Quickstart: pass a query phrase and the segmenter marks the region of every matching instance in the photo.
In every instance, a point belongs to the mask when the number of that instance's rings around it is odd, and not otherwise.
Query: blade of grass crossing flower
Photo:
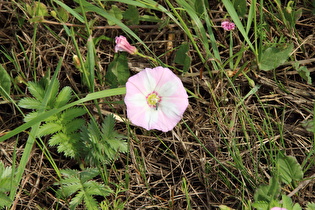
[[[85,98],[83,98],[71,103],[57,109],[53,109],[47,112],[45,112],[39,115],[35,118],[33,119],[13,130],[7,134],[1,137],[0,138],[0,142],[2,142],[15,135],[24,131],[32,126],[37,123],[43,121],[43,120],[64,110],[77,105],[85,103],[85,102],[93,100],[107,97],[117,95],[121,95],[126,93],[126,89],[124,87],[122,88],[118,88],[105,90],[93,93],[88,94]]]
[[[256,58],[257,57],[257,53],[256,50],[252,44],[245,30],[243,25],[240,20],[238,15],[231,1],[229,0],[222,0],[223,3],[226,9],[231,17],[233,21],[236,25],[238,29],[251,49],[255,54]]]

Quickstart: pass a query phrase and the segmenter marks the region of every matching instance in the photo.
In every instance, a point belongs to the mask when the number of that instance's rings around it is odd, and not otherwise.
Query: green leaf
[[[28,82],[28,89],[34,98],[35,97],[38,101],[42,101],[45,95],[45,88],[44,90],[43,86],[36,82]]]
[[[262,185],[258,187],[254,195],[255,202],[258,201],[270,202],[275,198],[277,198],[280,192],[280,184],[276,177],[271,177],[271,178],[269,181],[269,185]]]
[[[54,146],[57,145],[57,149],[59,153],[64,153],[65,156],[74,158],[80,155],[79,151],[82,147],[83,146],[81,142],[80,141],[80,137],[78,133],[67,134],[65,133],[60,132],[55,134],[50,138],[49,143],[50,146]]]
[[[302,78],[307,81],[307,84],[311,85],[312,83],[312,78],[310,74],[310,72],[306,66],[299,66],[298,62],[294,63],[296,64],[293,64],[294,67]]]
[[[7,99],[10,94],[11,85],[11,81],[10,76],[1,64],[0,65],[0,95]]]
[[[261,58],[259,64],[259,68],[262,70],[268,71],[274,69],[278,67],[286,61],[289,57],[293,49],[294,45],[292,43],[287,46],[281,49],[276,47],[270,47],[268,48],[262,53]]]
[[[116,53],[114,59],[109,65],[105,76],[106,80],[106,82],[111,85],[112,89],[114,87],[117,87],[121,85],[125,85],[127,81],[130,76],[130,73],[128,65],[127,54],[125,53]]]
[[[63,22],[67,22],[69,18],[69,13],[65,8],[61,7],[57,9],[57,12],[58,16]]]
[[[73,107],[68,109],[63,112],[62,113],[60,119],[63,123],[66,123],[73,120],[75,118],[83,115],[86,114],[86,110],[84,108],[78,107]]]
[[[3,162],[0,161],[0,208],[9,207],[12,203],[12,201],[7,194],[12,189],[10,188],[15,187],[14,184],[14,180],[12,180],[12,167],[5,167],[3,163]]]
[[[282,195],[282,202],[283,206],[281,207],[288,209],[292,209],[293,205],[292,199],[289,197],[285,195]]]
[[[306,210],[315,210],[315,203],[311,202],[310,202],[305,206],[307,207]]]
[[[81,133],[81,138],[85,146],[84,157],[86,161],[92,165],[96,165],[102,162],[108,163],[113,160],[117,158],[119,152],[125,152],[128,150],[128,146],[125,140],[126,137],[117,133],[114,128],[115,123],[114,119],[112,115],[107,115],[103,123],[101,129],[93,120],[86,126],[82,128]]]
[[[78,130],[85,124],[85,120],[81,118],[76,118],[78,119],[74,119],[66,124],[65,126],[64,124],[64,132],[69,134]]]
[[[297,203],[293,206],[292,210],[302,210],[301,206]]]
[[[37,17],[35,16],[42,17],[47,16],[49,15],[47,7],[44,3],[38,1],[34,1],[32,5],[26,4],[26,10],[30,16],[31,15],[33,17]]]
[[[303,177],[303,171],[301,166],[297,161],[295,157],[291,156],[286,156],[278,158],[277,163],[279,170],[279,174],[281,179],[284,183],[289,184],[293,181],[292,180],[300,181]]]
[[[41,137],[46,135],[50,135],[62,130],[63,126],[59,124],[61,123],[48,122],[50,123],[45,123],[44,125],[40,126],[39,130],[37,135],[39,136],[37,137]]]
[[[111,9],[108,12],[109,14],[119,20],[122,20],[123,16],[122,12],[116,5],[112,5]],[[109,25],[115,25],[115,22],[114,22],[109,19],[107,19]]]
[[[140,21],[139,16],[139,12],[137,8],[138,7],[132,6],[134,5],[129,5],[127,10],[125,11],[123,15],[127,25],[138,25]]]
[[[42,102],[39,101],[33,98],[24,98],[20,100],[18,104],[21,107],[27,109],[39,109],[43,107]]]
[[[4,193],[0,193],[0,208],[9,207],[11,206],[12,202],[12,200]]]
[[[68,103],[71,98],[72,94],[72,89],[69,87],[67,86],[63,88],[58,95],[55,101],[54,107],[59,108],[63,106]]]
[[[179,48],[176,52],[174,60],[174,62],[183,66],[183,71],[186,72],[188,71],[191,64],[191,59],[187,54],[187,53],[189,50],[189,44],[185,42],[179,47]]]
[[[270,210],[269,206],[269,202],[263,201],[255,201],[252,205],[252,207],[256,208],[258,210]]]
[[[233,4],[237,12],[240,17],[244,17],[246,15],[247,11],[247,5],[246,0],[235,0]]]
[[[92,179],[99,175],[99,170],[95,168],[87,168],[86,170],[79,172],[76,170],[62,170],[61,173],[66,177],[59,181],[60,185],[61,183],[60,189],[56,192],[60,195],[68,197],[71,195],[75,194],[73,198],[71,199],[70,204],[70,209],[75,209],[76,207],[84,202],[87,209],[99,209],[98,203],[94,197],[96,195],[105,197],[114,192],[107,186],[102,185],[102,184],[95,181],[91,180]]]

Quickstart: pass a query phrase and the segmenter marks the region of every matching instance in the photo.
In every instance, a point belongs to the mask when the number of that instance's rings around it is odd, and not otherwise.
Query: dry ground
[[[130,153],[122,156],[114,163],[115,167],[109,167],[111,181],[120,184],[126,179],[126,173],[130,180],[128,188],[115,197],[127,202],[125,206],[128,209],[146,208],[153,209],[184,209],[188,203],[182,189],[183,177],[187,182],[192,209],[211,209],[221,204],[240,209],[241,196],[238,191],[241,187],[226,170],[230,170],[236,177],[241,178],[240,172],[231,166],[232,158],[228,148],[228,142],[238,140],[242,159],[249,173],[253,164],[253,156],[259,165],[259,177],[255,177],[255,173],[249,174],[251,183],[244,183],[249,186],[243,194],[251,200],[256,187],[268,181],[268,162],[259,152],[259,141],[251,126],[240,119],[245,111],[251,118],[256,129],[262,137],[267,148],[270,141],[285,139],[285,147],[280,146],[286,154],[295,156],[302,163],[306,154],[313,146],[312,135],[300,125],[303,120],[312,118],[315,95],[315,86],[306,84],[289,63],[269,72],[258,71],[253,63],[250,62],[248,76],[261,86],[256,95],[245,99],[246,110],[241,106],[235,114],[235,107],[241,97],[245,96],[250,89],[247,79],[241,74],[232,82],[241,95],[237,95],[228,80],[218,72],[212,72],[211,77],[207,71],[200,75],[182,77],[185,86],[199,98],[192,97],[183,119],[190,129],[182,122],[171,132],[166,133],[154,132],[147,132],[139,128],[134,128],[129,136]],[[42,77],[49,69],[55,69],[59,57],[65,57],[59,79],[62,86],[69,85],[78,93],[86,93],[86,88],[82,87],[79,73],[72,64],[74,49],[60,24],[38,24],[36,43],[32,42],[35,25],[26,21],[23,13],[13,2],[1,0],[0,5],[0,48],[15,55],[19,65],[29,81],[34,81],[34,67],[38,78]],[[66,210],[65,201],[56,199],[54,191],[58,187],[53,185],[56,180],[55,172],[46,158],[42,150],[35,145],[14,204],[17,209],[57,208]],[[296,50],[293,57],[307,67],[313,77],[315,50],[315,17],[307,7],[303,15],[296,25],[297,33],[286,31],[279,32],[273,25],[273,21],[268,19],[271,27],[267,34],[270,39],[283,35],[294,42]],[[140,26],[132,28],[156,55],[164,54],[170,43],[174,48],[188,39],[180,28],[175,26],[160,29],[154,25]],[[7,165],[12,165],[14,152],[16,149],[17,160],[21,156],[28,133],[23,133],[18,136],[4,142],[0,143],[0,158]],[[10,131],[23,123],[23,118],[12,104],[2,103],[0,111],[0,134]],[[23,93],[28,94],[26,87],[23,83],[18,83],[17,65],[8,60],[2,51],[0,54],[1,61],[16,83],[11,96],[18,101]],[[102,41],[96,46],[99,60],[98,66],[103,75],[114,54],[114,42]],[[294,200],[303,204],[307,201],[315,201],[313,186],[315,182],[311,180],[306,186],[301,189],[298,196],[293,196]],[[220,47],[222,60],[228,59],[228,41],[221,27],[215,27],[214,32]],[[54,147],[49,149],[59,168],[78,168],[77,163],[57,153]],[[118,28],[99,27],[93,30],[93,37],[105,35],[111,38],[124,33]],[[210,0],[212,7],[211,14],[215,24],[219,25],[224,15],[221,4]],[[193,61],[191,73],[198,73],[204,68],[195,52],[191,50],[190,55]],[[151,66],[145,60],[130,56],[131,71],[135,74],[134,67]],[[84,27],[76,27],[79,47],[85,53]],[[116,110],[104,105],[103,110],[114,111],[126,117],[124,105],[116,105]],[[241,47],[241,39],[237,31],[233,32],[236,53]],[[174,53],[164,55],[161,59],[166,64],[173,65]],[[117,122],[117,129],[128,136],[125,124]],[[244,54],[241,63],[254,59],[249,51]],[[106,26],[106,21],[100,17],[95,17],[97,26]],[[271,122],[273,133],[266,133],[266,119]],[[312,176],[315,172],[314,166],[306,172],[306,177]],[[246,142],[250,139],[252,151],[247,150]],[[37,54],[32,56],[32,48],[35,44]],[[109,88],[95,83],[98,89]],[[222,163],[221,166],[206,150]],[[54,37],[46,26],[58,35]],[[116,97],[112,99],[121,101],[122,97]],[[196,139],[201,139],[205,149]],[[29,65],[35,62],[36,66]],[[71,1],[65,1],[72,5]]]

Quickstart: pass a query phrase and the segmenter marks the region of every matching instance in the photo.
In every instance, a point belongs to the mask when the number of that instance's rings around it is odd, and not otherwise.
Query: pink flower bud
[[[137,48],[129,44],[129,43],[126,38],[127,37],[125,37],[121,35],[117,37],[116,36],[115,41],[116,44],[115,49],[116,54],[119,51],[123,51],[127,52],[131,54],[136,54],[138,50],[137,49]]]
[[[227,20],[225,22],[224,20],[221,24],[221,26],[224,30],[228,31],[236,29],[235,28],[235,24],[234,23]]]

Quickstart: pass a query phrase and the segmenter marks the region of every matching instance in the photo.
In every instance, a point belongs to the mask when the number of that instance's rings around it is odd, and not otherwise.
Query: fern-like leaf
[[[12,185],[12,167],[5,167],[3,163],[1,161],[0,163],[0,208],[8,207],[12,204],[12,200],[7,196],[7,193],[10,192],[11,188],[16,186]]]
[[[80,204],[84,203],[87,209],[98,209],[98,204],[94,197],[95,195],[104,197],[108,195],[113,192],[109,187],[97,182],[92,180],[94,178],[99,175],[99,170],[95,168],[89,168],[84,171],[80,172],[76,170],[62,170],[61,172],[65,178],[64,178],[59,182],[61,186],[57,193],[62,196],[67,197],[74,195],[70,202],[70,209],[74,209]]]
[[[49,141],[49,145],[51,146],[55,146],[58,145],[57,149],[59,153],[64,153],[65,156],[75,158],[76,158],[81,152],[78,150],[83,147],[81,146],[82,144],[80,141],[80,135],[81,134],[77,133],[68,134],[60,132],[55,134],[54,134]]]
[[[126,152],[128,149],[126,141],[124,136],[117,133],[114,128],[115,122],[113,117],[114,116],[110,115],[105,118],[104,122],[101,128],[98,127],[94,121],[92,121],[85,127],[81,131],[81,138],[84,143],[85,147],[85,160],[94,166],[102,162],[108,163],[111,161],[116,159],[118,155],[118,152]]]

